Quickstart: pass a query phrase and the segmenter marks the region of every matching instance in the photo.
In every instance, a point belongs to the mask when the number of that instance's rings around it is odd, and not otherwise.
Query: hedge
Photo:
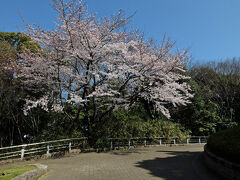
[[[239,163],[240,163],[240,127],[233,127],[235,128],[231,128],[224,130],[223,130],[211,135],[208,139],[207,146],[210,151],[215,154],[223,158],[232,162]]]

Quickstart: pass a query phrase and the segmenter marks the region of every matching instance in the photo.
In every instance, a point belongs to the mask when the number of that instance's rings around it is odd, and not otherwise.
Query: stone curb
[[[47,167],[47,165],[37,164],[31,164],[37,166],[37,168],[33,170],[26,172],[23,174],[12,179],[15,180],[31,180],[41,175],[42,175],[47,172],[48,165]]]
[[[204,161],[207,167],[212,170],[216,172],[218,175],[225,179],[232,180],[240,180],[240,165],[236,163],[233,163],[229,161],[225,160],[225,159],[218,156],[209,151],[210,150],[206,147],[208,146],[206,144],[204,147]]]

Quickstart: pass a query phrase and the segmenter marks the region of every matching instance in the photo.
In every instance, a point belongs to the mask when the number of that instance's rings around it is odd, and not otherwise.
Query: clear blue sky
[[[177,43],[177,47],[181,49],[190,48],[193,59],[199,61],[216,60],[234,57],[240,57],[240,0],[147,0],[88,0],[89,11],[95,13],[100,16],[108,16],[114,13],[117,13],[119,9],[124,9],[129,16],[136,11],[136,15],[132,19],[132,26],[145,32],[148,37],[152,37],[156,40],[160,40],[165,32],[173,41],[174,39]],[[25,30],[24,24],[22,22],[19,14],[20,12],[28,24],[36,23],[45,28],[49,29],[53,28],[55,12],[50,8],[51,0],[2,0],[0,8],[0,31],[21,31]]]

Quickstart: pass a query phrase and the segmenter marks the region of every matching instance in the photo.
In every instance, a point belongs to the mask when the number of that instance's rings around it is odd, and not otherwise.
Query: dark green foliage
[[[240,163],[240,140],[239,142],[240,136],[240,127],[233,127],[235,128],[231,128],[224,130],[223,130],[211,135],[208,139],[207,147],[208,147],[210,151],[217,155],[226,159],[233,162]]]
[[[220,122],[221,119],[218,113],[218,104],[217,104],[210,100],[205,99],[205,95],[202,91],[198,84],[195,81],[191,80],[190,83],[191,86],[194,94],[194,98],[192,99],[192,103],[184,107],[180,107],[173,111],[172,117],[174,121],[179,123],[186,127],[187,129],[191,130],[193,135],[208,135],[212,133],[216,132],[218,126],[220,126],[221,120]]]
[[[25,132],[28,132],[31,137],[33,137],[33,141],[36,142],[41,141],[52,140],[68,138],[72,138],[83,137],[83,134],[82,121],[75,121],[74,118],[76,114],[76,107],[74,106],[66,106],[65,111],[65,113],[59,112],[47,112],[41,109],[40,107],[31,109],[31,110],[27,117],[25,117],[26,121],[28,121],[28,126]],[[82,113],[81,112],[78,119],[82,119]]]
[[[214,63],[214,62],[200,66],[196,66],[189,70],[188,72],[192,79],[189,83],[191,86],[195,97],[191,99],[192,103],[184,107],[179,107],[172,112],[172,117],[173,121],[180,123],[186,128],[191,130],[193,135],[208,135],[217,131],[231,127],[239,124],[240,110],[239,101],[240,103],[240,60],[234,59],[222,62]]]
[[[11,47],[15,48],[18,53],[22,53],[25,49],[29,50],[34,53],[38,52],[39,48],[40,50],[40,45],[36,43],[33,42],[30,37],[25,34],[21,33],[9,32],[0,32],[0,42],[8,43]]]
[[[98,148],[105,145],[109,143],[106,139],[110,137],[113,138],[121,138],[144,137],[159,137],[163,136],[168,137],[176,136],[180,138],[184,136],[188,136],[190,132],[185,129],[179,124],[170,121],[165,118],[159,119],[150,119],[144,109],[141,111],[136,111],[136,107],[138,110],[140,105],[139,103],[134,109],[129,111],[122,109],[118,109],[112,113],[104,119],[103,123],[94,126],[94,136],[96,144]]]
[[[17,144],[24,142],[23,136],[27,133],[26,128],[29,124],[26,120],[23,114],[22,109],[25,102],[24,99],[27,93],[22,85],[21,87],[21,79],[16,78],[17,70],[16,65],[19,61],[19,53],[21,53],[25,50],[29,50],[33,52],[37,52],[41,47],[37,44],[32,42],[30,38],[24,34],[20,33],[8,32],[0,32],[0,130],[0,147],[3,146]]]
[[[232,126],[239,122],[239,116],[240,108],[239,104],[240,100],[240,94],[239,90],[240,86],[240,60],[234,59],[230,59],[232,60],[227,60],[222,62],[214,63],[214,62],[207,64],[203,66],[193,68],[190,72],[192,78],[198,85],[201,90],[203,95],[203,99],[205,102],[210,101],[217,105],[216,107],[219,118],[220,118],[219,123],[217,129],[224,129]]]

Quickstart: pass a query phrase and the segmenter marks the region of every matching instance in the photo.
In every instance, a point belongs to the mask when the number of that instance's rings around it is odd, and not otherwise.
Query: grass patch
[[[19,166],[8,168],[0,169],[0,180],[9,180],[26,172],[37,168],[35,165],[26,165],[24,166]]]
[[[233,127],[235,128],[230,128],[216,133],[211,135],[208,139],[207,146],[211,152],[230,161],[237,163],[240,163],[240,127]]]

